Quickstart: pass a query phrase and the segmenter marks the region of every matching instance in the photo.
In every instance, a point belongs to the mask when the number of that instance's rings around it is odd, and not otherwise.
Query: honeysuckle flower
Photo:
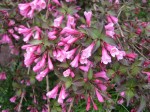
[[[110,53],[112,57],[116,57],[114,56],[119,55],[119,50],[115,47],[117,46],[113,46],[109,44],[106,44],[106,47],[107,49]]]
[[[125,51],[119,51],[119,53],[120,54],[116,55],[118,61],[119,60],[124,59],[122,58],[126,55]]]
[[[114,28],[114,24],[112,23],[107,23],[109,24],[105,25],[105,30],[107,31],[105,31],[107,36],[111,36],[109,37],[114,38],[114,33],[115,35]]]
[[[2,39],[0,41],[1,44],[6,44],[4,43],[11,44],[12,44],[12,41],[7,34],[4,34],[2,37]]]
[[[50,40],[54,40],[58,37],[54,34],[56,34],[56,31],[51,31],[53,32],[48,32],[48,37]]]
[[[99,72],[95,74],[94,75],[95,79],[96,78],[100,77],[106,79],[104,80],[109,80],[108,76],[107,76],[105,71],[100,71],[102,72]]]
[[[126,53],[126,55],[125,56],[129,58],[135,59],[137,56],[137,55],[138,54],[134,53],[130,52],[132,53]]]
[[[98,108],[96,104],[95,105],[94,101],[92,101],[94,110],[98,110]]]
[[[114,38],[114,36],[115,32],[113,31],[106,31],[106,35],[112,37],[110,38]]]
[[[19,38],[21,37],[15,34],[12,34],[13,37],[17,40],[21,39]]]
[[[93,66],[93,63],[91,61],[87,60],[87,62],[86,66],[79,66],[79,67],[82,71],[87,72],[89,71],[89,68]]]
[[[46,69],[39,73],[36,77],[36,78],[38,81],[42,81],[44,77],[48,74],[49,70],[49,68],[46,68]]]
[[[51,0],[58,5],[61,5],[59,1],[57,0]]]
[[[64,86],[63,85],[60,91],[58,99],[58,103],[63,104],[63,100],[67,97],[67,94]]]
[[[68,34],[66,33],[71,34],[80,34],[80,32],[76,30],[69,27],[65,27],[65,29],[64,27],[60,34]]]
[[[10,98],[10,102],[15,103],[17,96],[14,96]]]
[[[59,85],[56,85],[53,89],[46,94],[47,97],[50,98],[56,99],[59,87]]]
[[[116,18],[116,17],[111,15],[107,15],[107,21],[110,23],[114,23],[114,24],[118,23],[118,18]]]
[[[88,11],[87,13],[85,10],[84,15],[86,19],[86,23],[88,26],[89,28],[91,24],[92,11]]]
[[[97,88],[95,88],[96,95],[97,97],[99,102],[104,102],[104,100],[102,96],[99,92]]]
[[[102,51],[102,53],[101,62],[105,64],[107,64],[111,62],[111,58],[108,54],[105,48],[103,46]]]
[[[65,70],[63,73],[64,77],[68,77],[71,73],[71,70],[69,69]]]
[[[80,55],[78,53],[74,59],[70,64],[72,67],[77,68],[78,66],[79,59]]]
[[[67,27],[73,27],[74,29],[75,24],[75,20],[73,16],[69,15],[68,14]]]
[[[89,111],[90,109],[91,103],[91,99],[89,95],[87,99],[86,111]]]
[[[54,27],[60,27],[61,24],[63,19],[63,16],[61,16],[57,18],[54,20]]]
[[[4,72],[0,72],[0,80],[6,80],[6,73]]]
[[[98,88],[99,88],[103,91],[106,91],[107,90],[107,86],[106,86],[103,84],[97,84]]]
[[[34,26],[35,34],[33,36],[34,39],[40,39],[41,37],[40,38],[41,33],[41,29],[40,28],[36,26],[35,28]]]
[[[91,45],[89,45],[86,49],[82,50],[81,56],[80,59],[80,63],[83,64],[87,64],[87,57],[88,59],[91,55],[93,49],[95,45],[95,42],[92,42]]]
[[[33,9],[38,10],[36,11],[40,11],[46,8],[46,4],[45,0],[34,0],[34,1],[30,3]]]
[[[52,69],[53,71],[54,67],[51,60],[49,56],[48,57],[48,66],[51,71]]]
[[[56,56],[55,53],[53,54],[56,59],[61,62],[64,62],[66,58],[65,52],[66,53],[65,51],[61,49],[57,49]]]
[[[34,14],[34,10],[31,4],[32,3],[26,3],[22,4],[18,4],[19,10],[21,15],[27,18],[33,18]]]
[[[66,52],[66,58],[68,59],[72,59],[77,49],[78,48],[75,48],[71,50]]]

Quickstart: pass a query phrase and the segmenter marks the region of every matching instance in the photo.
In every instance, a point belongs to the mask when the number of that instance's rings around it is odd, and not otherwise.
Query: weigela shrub
[[[150,63],[149,57],[150,55],[149,49],[150,23],[149,8],[150,2],[147,0],[130,0],[126,1],[122,0],[43,0],[7,0],[0,3],[0,19],[0,42],[1,46],[9,46],[9,51],[11,54],[10,61],[6,60],[4,65],[0,62],[1,66],[0,73],[0,83],[2,86],[2,91],[7,90],[9,99],[6,99],[15,105],[10,106],[4,101],[0,100],[0,109],[4,112],[14,111],[21,112],[25,111],[36,112],[61,112],[65,112],[82,111],[73,109],[78,108],[78,104],[83,103],[85,111],[99,110],[112,111],[119,108],[120,104],[123,108],[132,112],[140,112],[144,110],[146,111],[150,109],[150,95],[150,69],[149,71]],[[6,53],[1,59],[4,62]],[[10,86],[13,88],[3,88]],[[4,54],[7,51],[3,51]]]

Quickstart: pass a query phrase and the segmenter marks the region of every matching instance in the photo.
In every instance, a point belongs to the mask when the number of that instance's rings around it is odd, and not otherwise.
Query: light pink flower
[[[59,94],[58,101],[58,103],[63,104],[63,100],[67,97],[67,94],[64,86],[63,85]]]
[[[120,54],[116,55],[118,61],[119,60],[124,59],[122,58],[126,55],[125,51],[119,51],[119,53]]]
[[[63,62],[64,62],[66,58],[65,51],[61,49],[60,50],[58,49],[56,53],[56,56],[54,56],[58,61]]]
[[[63,16],[61,16],[57,18],[54,20],[54,27],[60,27],[61,24],[63,19]]]
[[[106,44],[106,47],[107,49],[110,53],[112,57],[116,57],[114,56],[119,55],[119,50],[115,47],[117,46],[113,46],[109,44]]]
[[[40,38],[41,32],[42,32],[40,28],[36,26],[35,28],[34,26],[35,34],[33,36],[34,39],[40,39],[41,37]]]
[[[2,110],[2,112],[10,112],[9,109],[5,109],[7,110]]]
[[[33,18],[34,13],[34,9],[31,7],[31,3],[26,3],[24,4],[18,4],[18,5],[20,12],[21,15],[28,18]]]
[[[86,66],[81,66],[79,67],[82,71],[87,72],[89,71],[89,68],[93,66],[93,63],[92,62],[87,60],[87,62]]]
[[[4,72],[0,72],[0,80],[6,80],[6,73]]]
[[[59,87],[59,85],[56,85],[53,89],[46,94],[47,97],[50,98],[56,99]]]
[[[108,76],[107,76],[105,71],[100,71],[102,72],[99,72],[95,74],[94,75],[95,78],[99,78],[100,77],[106,79],[104,80],[109,80]]]
[[[95,104],[93,100],[92,101],[92,102],[94,110],[98,110],[98,108],[96,104]]]
[[[112,37],[110,38],[114,38],[114,36],[115,32],[113,31],[106,31],[106,35]]]
[[[124,103],[124,99],[122,98],[121,98],[116,102],[119,104],[123,104]]]
[[[105,48],[103,46],[102,50],[102,54],[101,61],[102,62],[105,64],[107,64],[111,62],[111,58],[108,54]]]
[[[15,103],[17,97],[15,96],[14,96],[10,98],[10,102]]]
[[[77,49],[78,48],[75,48],[71,50],[66,52],[66,58],[68,59],[72,59]]]
[[[114,23],[107,23],[109,24],[105,25],[105,30],[114,31]]]
[[[68,77],[71,73],[71,70],[69,69],[65,70],[63,73],[64,77]]]
[[[107,90],[107,86],[106,86],[103,84],[97,84],[97,85],[102,91],[106,91]]]
[[[88,11],[87,13],[85,10],[84,15],[86,19],[86,23],[88,26],[89,28],[91,24],[92,11]]]
[[[67,26],[68,27],[74,27],[75,25],[75,20],[73,16],[69,15],[68,14]]]
[[[10,20],[8,24],[8,26],[12,26],[16,23],[15,22],[14,20]]]
[[[119,0],[115,0],[115,4],[119,4],[120,3]]]
[[[125,91],[122,91],[120,94],[120,96],[125,97]]]
[[[74,59],[70,64],[72,67],[77,68],[78,66],[79,57],[80,57],[78,53]]]
[[[114,17],[116,16],[108,15],[107,17],[107,21],[110,23],[114,23],[114,24],[118,23],[118,18]]]
[[[46,69],[39,73],[36,77],[36,78],[38,81],[42,81],[44,77],[48,74],[49,70],[49,68],[46,68]]]
[[[53,71],[54,67],[51,60],[49,56],[48,57],[48,66],[51,71],[52,69]]]
[[[97,88],[95,88],[96,94],[97,97],[99,102],[104,102],[104,100],[101,94],[99,93]]]
[[[67,34],[65,33],[72,34],[80,34],[80,32],[76,30],[69,27],[67,27],[63,28],[63,30],[61,32],[61,34]]]
[[[56,34],[56,31],[51,31],[53,32],[48,32],[48,37],[50,40],[54,40],[58,37],[54,34]]]
[[[33,9],[38,10],[36,11],[40,11],[46,8],[46,4],[45,0],[34,0],[34,1],[30,3]]]
[[[6,44],[4,43],[11,44],[12,44],[12,41],[7,34],[4,34],[2,37],[2,39],[0,41],[1,44]]]

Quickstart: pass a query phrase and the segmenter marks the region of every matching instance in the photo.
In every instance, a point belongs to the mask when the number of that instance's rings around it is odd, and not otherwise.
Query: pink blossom
[[[30,3],[33,9],[38,10],[36,11],[40,11],[46,8],[46,4],[45,0],[34,0],[34,1]]]
[[[34,13],[34,9],[31,7],[31,3],[26,3],[24,4],[18,4],[18,5],[20,12],[21,15],[28,18],[33,18]]]
[[[127,53],[125,56],[129,58],[135,59],[137,56],[137,54],[135,53]]]
[[[68,59],[72,59],[77,49],[78,48],[75,48],[71,50],[66,52],[66,58]]]
[[[42,81],[44,77],[48,74],[49,70],[49,68],[46,68],[46,69],[39,73],[36,77],[36,78],[38,81]]]
[[[86,111],[89,111],[90,109],[90,104],[91,106],[90,102],[91,104],[91,100],[90,96],[88,96],[87,101]]]
[[[95,88],[96,94],[97,97],[99,102],[104,102],[104,100],[101,94],[99,93],[97,88]]]
[[[79,57],[80,57],[78,53],[74,59],[70,64],[72,67],[77,68],[78,66]]]
[[[36,26],[35,28],[34,26],[35,34],[33,36],[34,39],[40,39],[41,37],[40,38],[41,32],[42,32],[40,28]]]
[[[109,24],[105,25],[105,30],[114,31],[114,23],[107,23]]]
[[[106,31],[106,35],[112,37],[110,38],[114,38],[114,36],[115,32],[113,31]]]
[[[125,51],[119,51],[119,54],[117,56],[116,54],[117,60],[120,60],[124,58],[122,57],[126,55]]]
[[[120,94],[120,96],[125,97],[125,91],[122,91]]]
[[[61,5],[59,1],[57,0],[51,0],[58,5]]]
[[[69,69],[65,70],[63,73],[64,77],[68,77],[71,73],[71,70]]]
[[[120,3],[119,0],[115,0],[115,4],[119,4]]]
[[[86,23],[88,26],[89,28],[91,24],[92,11],[88,11],[87,13],[85,10],[84,15],[86,19]]]
[[[63,62],[64,62],[66,58],[65,51],[61,49],[60,50],[58,49],[56,53],[56,56],[54,56],[58,61]]]
[[[11,35],[17,40],[21,39],[20,38],[18,35],[14,34]]]
[[[50,98],[56,99],[59,87],[59,85],[56,85],[53,89],[46,94],[47,97]]]
[[[146,3],[148,1],[146,0],[142,0],[143,3]]]
[[[10,102],[15,103],[17,97],[15,96],[14,96],[10,98]]]
[[[123,104],[124,101],[123,98],[121,98],[116,102],[119,104]]]
[[[99,72],[95,74],[94,75],[95,78],[99,78],[100,77],[106,79],[104,80],[109,80],[108,76],[107,76],[105,71],[100,71],[102,72]]]
[[[76,30],[69,27],[67,27],[63,28],[63,30],[61,32],[61,34],[67,34],[65,33],[72,34],[80,34],[80,32]]]
[[[68,14],[67,26],[68,27],[74,27],[75,25],[75,20],[73,16],[69,15]]]
[[[54,27],[60,27],[61,24],[63,19],[63,16],[61,16],[57,18],[54,20]]]
[[[116,16],[108,15],[107,17],[107,21],[110,23],[114,23],[114,24],[118,23],[118,18],[114,17]]]
[[[51,71],[52,69],[53,71],[54,67],[51,60],[49,56],[48,57],[48,66]]]
[[[48,32],[48,37],[50,40],[54,40],[58,37],[54,34],[56,34],[56,31],[51,31],[53,32]]]
[[[8,24],[8,26],[12,26],[16,23],[15,22],[14,20],[10,20]]]
[[[86,66],[81,66],[79,67],[82,71],[87,72],[89,71],[89,68],[93,66],[93,63],[92,62],[87,60],[87,62]]]
[[[96,104],[95,104],[93,100],[92,101],[94,110],[98,110],[98,108]]]
[[[4,44],[5,43],[12,44],[12,41],[7,34],[5,34],[2,36],[2,40],[1,38],[0,43]]]
[[[6,80],[6,73],[4,72],[0,72],[0,80]]]
[[[58,101],[58,103],[63,104],[63,100],[67,97],[66,91],[64,86],[63,85],[59,94]]]
[[[111,62],[111,58],[108,54],[105,48],[103,46],[102,50],[102,54],[101,61],[102,62],[105,64],[107,64]]]
[[[91,42],[93,43],[86,48],[87,49],[82,50],[82,53],[80,59],[80,63],[83,64],[87,64],[87,60],[86,59],[90,57],[94,46],[95,46],[95,42]]]
[[[97,85],[102,91],[106,91],[107,89],[107,87],[105,85],[101,84],[97,84]]]
[[[113,45],[106,44],[106,47],[107,49],[110,53],[112,57],[116,57],[114,56],[119,55],[119,50],[115,47],[117,46],[111,46]]]
[[[2,110],[2,112],[10,112],[9,109],[5,109],[7,110]]]

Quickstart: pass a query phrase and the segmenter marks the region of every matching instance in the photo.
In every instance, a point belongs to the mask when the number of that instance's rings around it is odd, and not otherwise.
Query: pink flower
[[[20,12],[21,15],[28,18],[33,18],[34,13],[34,9],[31,7],[31,3],[26,3],[24,4],[20,4],[18,5]]]
[[[91,23],[92,12],[90,11],[86,12],[85,10],[84,14],[86,19],[86,24],[87,22],[88,27],[90,27]]]
[[[96,94],[97,97],[99,102],[104,102],[104,100],[101,94],[99,93],[97,88],[95,88]]]
[[[95,42],[91,42],[93,43],[86,48],[87,49],[82,50],[82,53],[80,59],[80,63],[83,64],[87,64],[87,60],[86,59],[90,57],[94,46],[95,46]]]
[[[106,35],[112,37],[110,38],[114,38],[114,36],[115,32],[113,31],[106,31]]]
[[[109,24],[105,25],[105,30],[114,31],[114,23],[107,23]]]
[[[98,108],[96,104],[92,101],[94,110],[98,110]]]
[[[117,56],[116,54],[117,60],[120,60],[124,58],[122,57],[126,55],[125,51],[119,51],[119,54]]]
[[[48,37],[50,40],[54,40],[58,37],[56,35],[55,37],[56,31],[51,31],[53,32],[48,32]]]
[[[63,72],[64,77],[68,77],[71,73],[71,71],[72,70],[68,69],[67,70]]]
[[[2,110],[2,112],[9,112],[9,109],[5,110]]]
[[[118,23],[118,18],[114,17],[116,16],[108,15],[107,17],[107,21],[110,23],[114,23],[114,24]]]
[[[2,40],[1,38],[0,43],[5,44],[5,43],[12,44],[12,41],[7,34],[5,34],[2,36]]]
[[[15,103],[17,97],[15,96],[14,96],[10,98],[10,102]]]
[[[39,73],[36,77],[36,78],[38,81],[42,81],[44,77],[48,74],[49,70],[49,68],[46,68],[46,69]]]
[[[35,34],[33,36],[34,39],[40,39],[41,37],[40,38],[41,32],[42,32],[40,28],[36,26],[35,28],[34,26]]]
[[[115,4],[119,4],[119,0],[115,0]]]
[[[107,64],[111,62],[111,58],[108,54],[105,48],[103,46],[102,50],[102,54],[101,61],[102,62],[105,64]]]
[[[12,26],[16,23],[15,22],[14,20],[10,20],[8,24],[8,26]]]
[[[6,73],[4,72],[0,72],[0,80],[6,80]]]
[[[125,56],[129,58],[135,59],[137,56],[137,54],[135,53],[127,53]]]
[[[60,27],[61,24],[63,19],[63,16],[61,16],[57,18],[54,20],[54,27]]]
[[[90,102],[91,104],[91,99],[89,95],[87,101],[86,111],[89,111],[90,109],[90,104],[91,106]]]
[[[78,48],[75,48],[71,50],[66,52],[66,58],[68,59],[72,59],[77,49]]]
[[[70,64],[72,67],[77,68],[78,67],[79,55],[78,53],[74,59]]]
[[[94,75],[95,78],[99,78],[100,77],[106,79],[104,80],[109,80],[108,76],[107,76],[105,71],[100,71],[102,72],[99,72],[95,74]]]
[[[65,51],[61,49],[61,50],[58,49],[56,53],[56,57],[54,54],[54,56],[58,61],[63,62],[64,62],[66,58]]]
[[[75,25],[75,20],[73,16],[69,15],[68,14],[67,26],[68,27],[72,27],[70,26],[74,27]]]
[[[119,104],[123,104],[124,101],[123,98],[121,98],[116,102]]]
[[[48,57],[48,66],[51,71],[52,69],[53,71],[54,67],[51,60],[49,56]]]
[[[86,66],[81,66],[79,67],[82,71],[87,72],[89,71],[89,68],[93,66],[93,63],[92,62],[87,60],[87,62]]]
[[[63,104],[63,100],[67,97],[66,91],[64,86],[63,85],[59,94],[58,101],[58,103]]]
[[[56,99],[59,87],[59,85],[56,86],[50,91],[45,95],[49,98],[51,98]]]
[[[106,91],[107,89],[107,87],[105,85],[101,84],[97,84],[97,85],[102,91]]]
[[[111,46],[113,45],[106,44],[106,47],[107,49],[110,53],[112,57],[116,57],[114,56],[119,55],[119,50],[115,47],[117,46]]]
[[[120,96],[125,97],[125,92],[123,90],[120,94]]]
[[[35,0],[32,2],[31,3],[32,8],[33,8],[38,11],[40,11],[46,8],[46,4],[45,0]]]
[[[76,30],[69,27],[67,27],[63,28],[63,30],[61,32],[61,34],[67,34],[65,33],[72,34],[80,34],[80,32]]]

